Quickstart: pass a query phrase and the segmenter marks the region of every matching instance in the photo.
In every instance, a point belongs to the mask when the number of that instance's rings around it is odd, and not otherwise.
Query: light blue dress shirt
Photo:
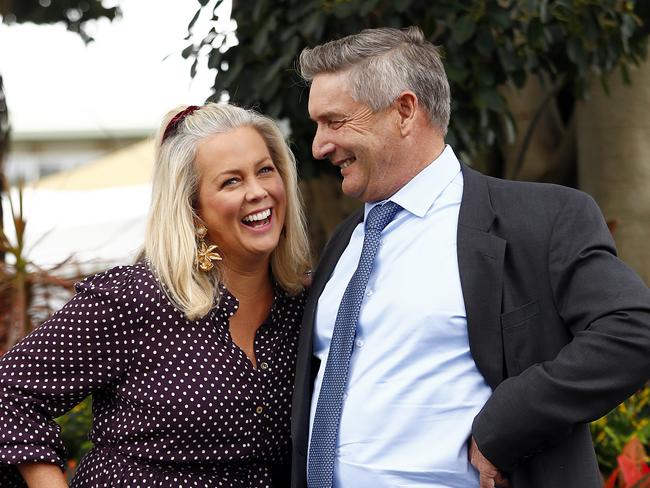
[[[463,179],[459,162],[448,145],[439,157],[390,198],[404,208],[385,229],[360,313],[343,407],[334,468],[334,487],[339,488],[477,488],[479,475],[467,460],[467,447],[473,419],[492,393],[470,355],[465,309],[459,276],[456,246],[458,218],[463,187]],[[358,263],[364,236],[364,225],[358,224],[318,302],[313,353],[325,364],[336,316],[343,293]],[[322,365],[316,379],[311,407],[310,432],[324,371]],[[375,203],[364,206],[366,215]]]

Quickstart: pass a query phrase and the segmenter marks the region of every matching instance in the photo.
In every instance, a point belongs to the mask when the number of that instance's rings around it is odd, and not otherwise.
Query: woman
[[[77,285],[77,294],[57,314],[0,359],[0,461],[11,466],[1,468],[0,487],[24,486],[18,472],[30,488],[67,487],[61,469],[64,450],[53,419],[93,392],[93,423],[90,437],[95,446],[82,460],[70,486],[78,488],[121,487],[250,487],[289,486],[285,476],[289,450],[289,415],[295,351],[304,296],[302,282],[309,265],[308,246],[297,185],[295,161],[275,123],[251,111],[224,104],[211,103],[201,107],[192,106],[171,114],[162,125],[142,262],[92,276]]]

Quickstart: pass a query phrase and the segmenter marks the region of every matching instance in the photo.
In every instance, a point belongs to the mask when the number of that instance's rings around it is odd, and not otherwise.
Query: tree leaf
[[[547,23],[549,20],[548,4],[548,0],[540,0],[539,3],[539,17],[542,23]]]
[[[461,45],[468,41],[474,34],[476,29],[476,24],[469,15],[464,15],[459,18],[453,25],[452,32],[452,37],[457,43]]]
[[[185,59],[189,58],[194,52],[194,46],[192,43],[185,48],[183,50],[181,53],[182,57]]]
[[[487,58],[492,55],[496,47],[491,31],[486,27],[480,27],[477,31],[474,44],[476,49],[483,57]]]
[[[480,109],[487,108],[500,113],[506,110],[505,101],[495,88],[482,88],[475,92],[473,99],[476,106]]]
[[[376,10],[379,0],[367,0],[363,2],[359,10],[359,14],[363,16],[370,14],[375,8]],[[407,4],[411,2],[404,0],[398,4]],[[405,7],[408,8],[408,5]]]
[[[527,37],[528,41],[531,46],[538,48],[543,48],[545,38],[544,35],[544,26],[539,18],[533,18],[528,26]]]
[[[454,65],[447,65],[446,68],[447,75],[450,80],[456,83],[462,83],[466,80],[469,75],[469,71],[462,67],[452,66]]]
[[[198,9],[189,23],[187,27],[189,33],[189,31],[191,31],[194,25],[198,19],[202,11],[201,9]]]
[[[357,7],[353,2],[337,2],[334,6],[332,12],[337,18],[342,19],[349,17],[354,14]]]
[[[402,1],[395,2],[395,8],[398,13],[405,13],[411,6],[412,0],[400,0]]]
[[[497,49],[497,54],[503,68],[507,72],[513,72],[517,70],[517,58],[513,51],[506,49],[508,48],[504,46]]]
[[[223,53],[222,53],[217,49],[212,49],[208,57],[208,61],[207,65],[209,69],[216,69],[221,70],[221,61],[223,57]]]
[[[323,12],[319,11],[314,11],[306,17],[306,19],[300,25],[300,31],[303,36],[307,38],[314,38],[324,20],[323,18],[324,16]]]

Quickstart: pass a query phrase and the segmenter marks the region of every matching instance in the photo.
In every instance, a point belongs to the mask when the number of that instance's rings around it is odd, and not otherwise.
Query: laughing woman
[[[289,416],[297,335],[304,301],[303,278],[309,266],[308,246],[297,184],[295,161],[275,123],[256,113],[229,105],[212,103],[200,107],[192,106],[169,114],[161,128],[153,184],[153,195],[146,233],[143,261],[89,277],[77,285],[77,293],[58,313],[0,359],[0,464],[1,487],[59,488],[67,486],[63,472],[64,449],[53,419],[93,393],[93,425],[90,437],[95,446],[81,462],[70,486],[78,488],[125,487],[215,487],[238,488],[288,486]]]

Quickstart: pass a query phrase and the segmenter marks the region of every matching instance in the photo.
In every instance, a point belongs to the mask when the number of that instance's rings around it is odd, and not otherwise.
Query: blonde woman
[[[0,461],[7,466],[0,469],[0,485],[46,488],[67,486],[62,470],[64,451],[53,417],[60,415],[92,392],[94,421],[90,437],[95,446],[82,460],[70,485],[77,488],[124,487],[288,487],[289,414],[298,331],[304,300],[303,282],[310,263],[294,159],[275,123],[257,113],[229,105],[211,103],[201,107],[191,106],[170,113],[161,126],[143,259],[135,265],[115,268],[78,283],[76,295],[57,314],[0,359]]]

